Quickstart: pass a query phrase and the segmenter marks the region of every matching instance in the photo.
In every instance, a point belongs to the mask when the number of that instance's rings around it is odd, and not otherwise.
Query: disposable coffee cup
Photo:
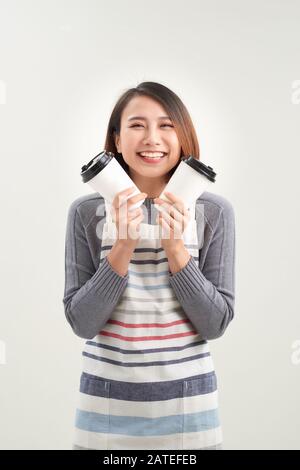
[[[216,174],[212,167],[206,165],[191,155],[182,158],[178,166],[163,191],[158,198],[169,201],[167,197],[164,193],[169,192],[182,199],[188,209],[191,207],[204,191],[208,190],[215,181]],[[166,210],[158,205],[154,206],[159,210]]]
[[[141,192],[114,156],[113,152],[107,152],[104,150],[93,158],[93,159],[81,168],[81,173],[82,181],[90,186],[93,190],[97,192],[106,199],[111,205],[117,193],[131,187],[135,188],[126,199],[127,200],[133,196]],[[133,210],[141,206],[144,200],[142,199],[129,208],[129,210]]]

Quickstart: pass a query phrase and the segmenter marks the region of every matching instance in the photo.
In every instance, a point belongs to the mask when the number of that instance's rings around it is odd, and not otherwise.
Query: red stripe
[[[114,320],[108,320],[107,324],[108,323],[121,326],[127,328],[148,328],[154,327],[163,328],[186,323],[190,323],[191,322],[187,319],[182,319],[184,320],[179,320],[167,323],[143,323],[137,324],[125,323],[120,321]]]
[[[198,334],[197,333],[196,331],[189,331],[184,333],[180,333],[161,336],[151,336],[133,337],[129,337],[109,332],[103,330],[98,334],[110,337],[122,339],[126,341],[135,341],[162,340],[166,339],[179,338],[194,335]]]

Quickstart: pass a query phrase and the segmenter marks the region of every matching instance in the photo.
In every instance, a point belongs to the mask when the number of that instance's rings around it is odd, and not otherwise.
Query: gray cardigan
[[[170,284],[185,313],[203,339],[210,340],[220,337],[224,333],[234,314],[235,286],[235,218],[232,204],[222,196],[206,191],[196,201],[196,215],[199,245],[199,266],[192,256],[186,266],[177,273],[169,275]],[[100,266],[101,235],[106,218],[104,200],[97,192],[76,198],[69,207],[66,227],[65,250],[65,284],[63,300],[65,315],[75,334],[82,338],[89,339],[95,337],[108,321],[128,282],[129,275],[122,276],[113,270],[106,257]],[[157,212],[152,198],[146,198],[141,208],[147,209],[148,219],[147,223],[155,223]]]

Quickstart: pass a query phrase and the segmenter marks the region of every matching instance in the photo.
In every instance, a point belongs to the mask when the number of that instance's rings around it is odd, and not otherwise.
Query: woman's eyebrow
[[[128,121],[134,120],[137,119],[143,120],[147,120],[147,118],[142,116],[133,116],[129,118],[128,117]],[[162,116],[158,117],[158,119],[170,119],[170,117],[168,116]]]

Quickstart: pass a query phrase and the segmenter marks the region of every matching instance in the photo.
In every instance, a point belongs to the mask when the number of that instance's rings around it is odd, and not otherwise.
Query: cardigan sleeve
[[[102,328],[107,322],[128,282],[129,275],[122,276],[113,270],[106,256],[96,271],[90,252],[84,226],[79,213],[78,206],[75,201],[71,205],[68,212],[66,233],[65,240],[65,284],[63,301],[65,314],[66,318],[75,334],[81,338],[90,339],[97,335]],[[101,248],[101,240],[99,237],[99,248]]]
[[[204,339],[211,340],[220,337],[225,331],[228,325],[234,316],[235,288],[235,217],[233,207],[227,199],[223,206],[207,252],[202,272],[192,256],[186,266],[178,272],[170,275],[169,279],[175,293],[185,312],[197,331]]]

